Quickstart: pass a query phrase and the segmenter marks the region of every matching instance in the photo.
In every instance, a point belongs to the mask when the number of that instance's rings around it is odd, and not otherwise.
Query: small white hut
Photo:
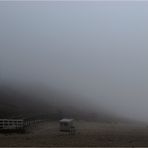
[[[60,121],[60,131],[64,132],[68,132],[73,133],[75,132],[74,120],[72,119],[63,119],[61,120]]]

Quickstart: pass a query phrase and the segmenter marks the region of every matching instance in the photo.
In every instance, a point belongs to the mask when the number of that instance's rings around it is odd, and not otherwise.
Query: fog
[[[148,121],[148,67],[147,69],[148,61],[148,28],[148,2],[97,2],[21,2],[0,2],[0,83],[10,82],[15,84],[22,83],[20,84],[40,83],[44,84],[50,88],[52,88],[70,93],[75,93],[87,98],[93,105],[97,112],[100,105],[107,112],[112,112],[120,116],[143,121]],[[78,100],[78,106],[83,105]]]

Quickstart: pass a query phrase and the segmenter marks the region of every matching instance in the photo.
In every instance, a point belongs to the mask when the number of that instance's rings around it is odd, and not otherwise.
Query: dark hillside
[[[52,91],[46,87],[36,86],[31,85],[27,87],[26,86],[18,87],[10,85],[1,85],[0,88],[0,118],[33,118],[40,119],[44,118],[52,120],[56,120],[65,117],[71,117],[76,119],[87,120],[96,120],[102,122],[113,122],[113,121],[117,122],[123,120],[121,119],[104,112],[100,107],[100,112],[96,112],[92,109],[91,104],[81,97],[76,95],[65,94],[57,91]],[[78,101],[82,103],[78,107]]]

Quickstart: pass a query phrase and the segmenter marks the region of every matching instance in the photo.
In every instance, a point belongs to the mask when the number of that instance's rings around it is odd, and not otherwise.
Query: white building
[[[0,130],[11,130],[24,129],[24,120],[22,119],[0,119]]]

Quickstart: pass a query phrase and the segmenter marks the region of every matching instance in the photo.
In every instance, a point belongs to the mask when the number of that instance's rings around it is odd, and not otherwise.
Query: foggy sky
[[[19,3],[14,5],[0,2],[0,81],[13,81],[42,82],[52,87],[56,87],[62,89],[79,93],[92,99],[96,107],[101,104],[107,110],[111,110],[122,116],[145,120],[148,120],[148,40],[148,2],[97,2],[50,2],[43,4],[27,4],[23,5]]]

